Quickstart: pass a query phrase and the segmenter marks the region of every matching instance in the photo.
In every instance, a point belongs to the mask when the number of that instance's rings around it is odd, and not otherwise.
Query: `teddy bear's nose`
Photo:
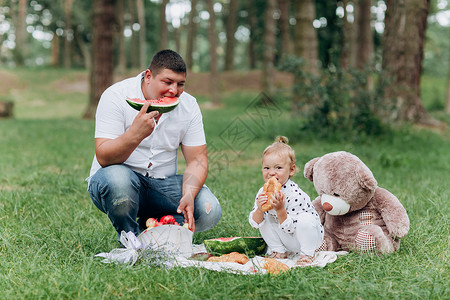
[[[326,202],[324,202],[323,205],[322,204],[324,210],[327,211],[327,212],[332,210],[333,208],[333,207],[330,203]]]

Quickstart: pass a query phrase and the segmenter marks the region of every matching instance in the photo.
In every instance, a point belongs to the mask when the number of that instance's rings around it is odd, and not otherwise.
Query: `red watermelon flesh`
[[[137,98],[126,98],[127,103],[133,108],[137,110],[140,110],[145,103],[150,102],[150,105],[147,111],[147,113],[151,111],[158,111],[162,113],[168,112],[172,110],[180,103],[180,99],[176,97],[162,97],[162,98],[150,100],[145,100]]]

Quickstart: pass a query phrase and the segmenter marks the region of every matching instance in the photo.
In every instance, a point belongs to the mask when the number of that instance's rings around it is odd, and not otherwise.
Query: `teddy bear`
[[[316,157],[305,164],[304,176],[313,183],[318,195],[313,204],[321,219],[324,229],[324,241],[319,250],[335,251],[339,250],[352,251],[375,251],[381,253],[391,253],[398,250],[400,245],[400,239],[406,236],[409,230],[409,220],[406,210],[397,198],[387,190],[377,186],[377,182],[371,171],[356,155],[343,151],[327,153],[321,157]]]

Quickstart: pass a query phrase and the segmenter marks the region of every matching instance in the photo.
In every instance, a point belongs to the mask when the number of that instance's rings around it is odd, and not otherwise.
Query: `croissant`
[[[273,209],[273,208],[270,202],[271,196],[281,191],[281,185],[275,177],[272,177],[264,184],[263,189],[263,193],[268,196],[268,201],[262,205],[262,208],[263,212]]]
[[[287,271],[290,268],[287,265],[272,258],[265,258],[264,261],[264,267],[269,273],[274,274],[278,274],[281,272]]]
[[[241,264],[246,264],[249,260],[249,259],[246,255],[236,252],[230,252],[232,253],[221,255],[223,256],[216,257],[214,256],[207,259],[208,262],[233,262]]]

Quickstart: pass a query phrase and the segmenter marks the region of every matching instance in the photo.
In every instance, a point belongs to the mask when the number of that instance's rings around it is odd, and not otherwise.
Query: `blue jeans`
[[[112,165],[100,169],[90,178],[88,190],[94,204],[103,212],[107,214],[118,234],[123,230],[126,232],[131,231],[137,236],[145,229],[145,222],[149,217],[158,218],[167,215],[173,215],[181,226],[184,222],[184,215],[176,213],[182,194],[182,175],[171,176],[164,179],[150,178],[138,173],[123,165]],[[221,208],[217,199],[207,187],[203,186],[195,198],[194,207],[195,231],[200,232],[210,229],[216,225],[220,219],[221,213]]]

